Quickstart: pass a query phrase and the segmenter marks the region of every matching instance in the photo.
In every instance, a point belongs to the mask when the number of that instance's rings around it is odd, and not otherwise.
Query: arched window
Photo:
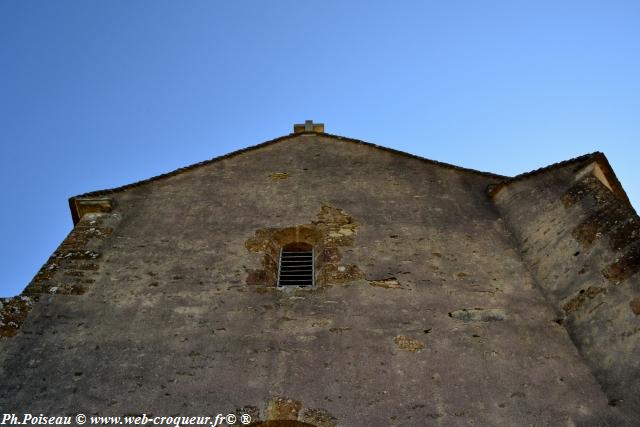
[[[296,242],[285,245],[281,248],[278,266],[278,276],[277,285],[279,288],[294,287],[302,287],[304,288],[313,287],[315,282],[314,277],[314,252],[313,247],[309,244],[301,242]]]

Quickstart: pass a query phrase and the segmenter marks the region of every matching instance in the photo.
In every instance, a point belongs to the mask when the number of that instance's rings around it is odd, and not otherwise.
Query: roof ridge
[[[563,161],[559,162],[524,173],[515,176],[511,178],[496,184],[490,184],[487,188],[487,192],[490,197],[494,196],[503,188],[512,183],[520,181],[555,169],[573,164],[580,163],[580,167],[590,161],[597,163],[600,166],[605,177],[610,183],[612,192],[635,212],[635,209],[631,203],[622,185],[617,177],[606,156],[602,151],[596,151],[591,153],[586,154]]]
[[[133,188],[162,179],[178,175],[184,172],[241,154],[271,145],[281,141],[302,135],[314,135],[327,137],[368,146],[393,153],[427,162],[444,168],[462,171],[484,176],[500,179],[509,178],[502,175],[486,172],[476,170],[433,160],[409,153],[391,148],[348,137],[321,132],[301,132],[299,133],[292,133],[282,136],[251,146],[237,150],[206,160],[199,162],[131,183],[109,189],[97,190],[70,197],[70,201],[77,198],[101,196],[111,194]]]
[[[558,162],[526,172],[517,175],[513,177],[508,180],[510,182],[516,181],[522,179],[545,172],[549,170],[558,168],[590,159],[595,157],[599,155],[603,155],[603,153],[599,151],[594,152],[585,154],[566,160]]]
[[[489,172],[481,171],[448,163],[430,159],[417,155],[403,151],[353,138],[326,133],[323,133],[319,136],[327,136],[338,139],[372,147],[382,150],[412,158],[449,169],[457,170],[471,173],[479,175],[502,179],[509,178],[506,176]]]
[[[523,180],[564,166],[575,163],[584,162],[589,159],[596,158],[599,156],[604,156],[604,154],[598,151],[586,154],[539,168],[531,171],[522,173],[510,178],[508,178],[496,184],[489,184],[487,187],[487,194],[491,197],[495,196],[498,192],[509,184]]]

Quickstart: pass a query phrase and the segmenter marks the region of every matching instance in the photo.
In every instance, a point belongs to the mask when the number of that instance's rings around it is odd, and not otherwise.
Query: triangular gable
[[[488,194],[493,197],[509,185],[532,177],[551,172],[560,168],[574,164],[576,165],[576,179],[580,179],[587,174],[592,174],[617,197],[633,208],[625,191],[614,172],[604,153],[600,152],[594,152],[588,154],[540,168],[533,171],[521,174],[489,187]]]
[[[112,209],[108,195],[181,174],[185,172],[245,153],[269,146],[289,139],[311,135],[319,136],[363,145],[406,157],[412,158],[445,168],[485,176],[499,180],[504,180],[505,176],[462,167],[425,158],[412,154],[356,139],[320,132],[311,131],[307,132],[296,132],[252,146],[231,152],[227,154],[177,169],[173,171],[111,189],[98,190],[71,197],[69,203],[74,225],[78,222],[83,214],[91,212],[107,212]]]

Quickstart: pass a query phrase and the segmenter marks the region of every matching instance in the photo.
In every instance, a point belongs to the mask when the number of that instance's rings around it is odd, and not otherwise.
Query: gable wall
[[[85,294],[75,296],[43,295],[17,336],[0,343],[6,355],[0,380],[0,405],[8,410],[67,411],[72,407],[104,414],[230,412],[242,407],[263,419],[279,411],[268,403],[279,396],[295,400],[289,415],[316,425],[388,425],[396,423],[423,425],[425,419],[448,424],[476,422],[480,424],[603,422],[616,416],[598,385],[523,264],[516,245],[484,191],[493,178],[450,169],[362,145],[316,136],[301,136],[113,195],[115,216],[119,217],[112,234],[102,243],[99,276]],[[318,221],[323,208],[352,217],[355,237],[336,246],[339,266],[348,266],[354,277],[331,276],[323,288],[289,294],[265,285],[247,285],[250,271],[261,268],[262,254],[249,251],[246,244],[259,230],[297,226]],[[272,172],[287,172],[287,179],[272,179]],[[48,378],[48,387],[40,386],[42,377]]]

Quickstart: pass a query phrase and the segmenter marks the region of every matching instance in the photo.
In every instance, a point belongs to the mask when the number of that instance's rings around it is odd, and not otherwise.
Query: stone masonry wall
[[[100,268],[100,249],[104,239],[111,234],[119,216],[104,214],[87,214],[79,222],[36,274],[32,280],[18,297],[0,298],[0,337],[11,337],[15,335],[24,321],[33,304],[38,301],[41,295],[80,295],[85,293],[88,287],[92,286]]]
[[[640,221],[632,207],[608,188],[609,184],[597,178],[599,167],[594,161],[569,165],[559,169],[525,178],[510,184],[497,193],[495,201],[507,224],[520,242],[522,255],[538,284],[557,312],[558,322],[564,325],[609,397],[610,405],[616,406],[629,417],[629,422],[637,425],[640,390],[640,273]]]
[[[78,263],[98,262],[99,271],[81,295],[42,294],[15,336],[0,340],[0,405],[6,412],[175,415],[201,415],[249,412],[255,421],[287,420],[317,427],[354,426],[497,425],[620,425],[618,410],[609,401],[529,273],[516,242],[484,190],[499,177],[464,171],[333,137],[312,134],[296,136],[158,180],[109,194],[117,220],[109,237],[102,240],[96,261],[79,259]],[[318,248],[317,288],[311,290],[281,291],[274,284],[274,258],[279,246],[296,240]],[[66,276],[67,267],[59,266],[54,281]]]

